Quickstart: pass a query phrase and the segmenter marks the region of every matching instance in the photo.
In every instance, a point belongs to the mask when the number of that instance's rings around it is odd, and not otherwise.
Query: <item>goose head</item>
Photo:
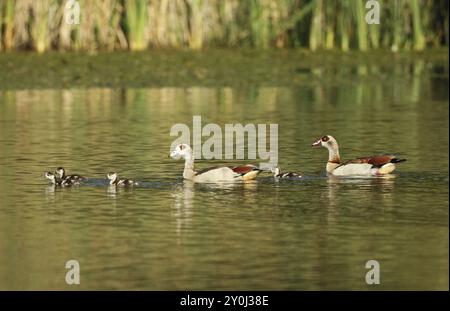
[[[49,179],[52,183],[56,183],[56,179],[55,175],[51,172],[47,172],[44,174],[45,178]]]
[[[107,177],[110,181],[111,186],[117,179],[117,173],[115,172],[109,172],[107,175]]]
[[[312,147],[324,147],[328,149],[337,149],[338,145],[336,139],[330,135],[326,135],[324,136],[323,136],[318,140],[312,144]]]
[[[185,144],[181,144],[177,146],[176,146],[174,150],[170,153],[170,157],[176,160],[183,159],[188,159],[192,157],[192,150],[189,145]]]
[[[62,167],[58,167],[56,170],[56,172],[58,176],[59,179],[62,179],[65,175],[65,169]]]
[[[323,147],[328,149],[329,153],[329,155],[328,162],[332,163],[333,167],[340,163],[340,159],[339,150],[338,144],[335,138],[330,135],[327,135],[323,136],[318,140],[312,144],[312,147]],[[331,170],[331,168],[330,168],[326,170]]]

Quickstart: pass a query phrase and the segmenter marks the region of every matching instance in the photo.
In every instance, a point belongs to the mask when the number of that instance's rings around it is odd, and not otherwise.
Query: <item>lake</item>
[[[284,81],[224,85],[218,80],[208,80],[208,85],[162,85],[102,87],[91,85],[72,87],[13,87],[0,90],[0,290],[126,289],[131,290],[409,290],[448,290],[449,120],[448,64],[414,59],[386,67],[350,65],[337,69],[309,67],[298,69],[295,85]],[[261,173],[255,182],[231,184],[193,184],[182,180],[183,162],[167,158],[171,143],[170,128],[177,123],[192,125],[193,115],[201,116],[203,124],[215,123],[223,127],[226,123],[278,124],[278,162],[283,170],[303,173],[304,179],[275,181],[270,173]],[[326,149],[311,149],[311,143],[325,133],[337,137],[343,160],[379,153],[394,153],[409,160],[400,164],[392,176],[381,178],[332,178],[325,175]],[[69,173],[79,173],[89,178],[81,186],[69,188],[54,188],[43,177],[44,171],[53,171],[63,165]],[[108,187],[106,177],[108,171],[118,171],[120,176],[136,179],[141,185],[129,189]],[[81,269],[81,284],[70,286],[65,283],[66,261],[76,259]],[[366,285],[366,264],[372,258],[380,263],[381,285]],[[261,160],[198,160],[195,165],[199,168],[222,164],[256,163]]]

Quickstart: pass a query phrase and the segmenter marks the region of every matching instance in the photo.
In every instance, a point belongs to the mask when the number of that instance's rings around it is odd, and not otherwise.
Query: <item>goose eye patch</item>
[[[325,142],[329,140],[328,136],[324,136],[320,139],[324,142]]]
[[[179,146],[180,150],[183,150],[185,148],[183,147],[185,146],[181,145]]]

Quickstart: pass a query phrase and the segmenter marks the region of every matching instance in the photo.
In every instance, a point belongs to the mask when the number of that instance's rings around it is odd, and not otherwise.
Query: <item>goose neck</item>
[[[335,163],[340,163],[340,159],[339,148],[336,142],[330,146],[328,146],[329,155],[328,162]]]
[[[183,177],[186,179],[193,179],[194,175],[195,177],[194,164],[194,159],[192,155],[192,153],[191,153],[185,157],[185,166],[183,174]]]

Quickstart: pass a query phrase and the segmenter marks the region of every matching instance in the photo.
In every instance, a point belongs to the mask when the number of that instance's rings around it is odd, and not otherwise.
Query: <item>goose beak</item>
[[[321,147],[322,145],[322,144],[321,140],[319,140],[315,142],[312,144],[312,147],[317,148],[317,147]]]
[[[169,155],[169,158],[171,158],[175,160],[179,160],[181,157],[176,151],[172,151]]]

